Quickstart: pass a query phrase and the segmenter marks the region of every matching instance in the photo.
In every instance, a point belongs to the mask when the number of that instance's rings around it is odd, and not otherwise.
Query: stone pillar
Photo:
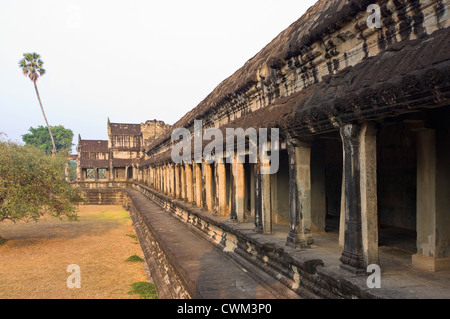
[[[193,177],[192,168],[190,164],[186,163],[185,165],[186,177],[186,194],[187,200],[189,203],[193,203],[194,200],[193,195]]]
[[[170,164],[167,164],[167,194],[170,196],[172,196],[173,181],[172,176],[173,176],[172,172],[172,168]]]
[[[175,197],[176,199],[180,199],[181,197],[181,191],[180,174],[179,166],[178,164],[174,164],[174,171],[175,177],[174,175],[175,191]]]
[[[112,164],[112,160],[110,155],[109,166],[110,174],[109,179],[110,181],[114,181],[115,179],[115,175],[114,168]]]
[[[237,221],[241,223],[245,222],[245,186],[246,186],[245,182],[245,178],[244,163],[240,163],[236,157],[235,163],[233,165],[234,182],[235,192],[235,202],[236,202],[235,206]]]
[[[311,150],[311,219],[312,223],[311,228],[311,232],[323,233],[325,232],[326,224],[326,190],[325,165],[324,161],[325,157],[323,150],[323,145],[318,141],[315,142]]]
[[[154,185],[154,171],[153,167],[150,167],[149,165],[149,187],[153,187]]]
[[[310,247],[313,241],[311,234],[311,145],[296,141],[288,141],[289,167],[289,189],[290,211],[290,231],[287,240],[287,245],[293,247],[299,246],[302,247]]]
[[[165,191],[165,168],[166,167],[162,166],[160,168],[160,182],[161,192],[164,193]]]
[[[262,209],[261,186],[261,181],[260,164],[255,164],[253,165],[254,195],[254,205],[255,223],[255,227],[254,232],[258,233],[262,233],[263,231],[262,216]]]
[[[175,168],[173,164],[169,164],[169,181],[170,189],[169,193],[171,197],[175,198]]]
[[[437,148],[437,134],[435,129],[423,128],[418,131],[417,154],[417,254],[413,255],[412,262],[414,267],[431,271],[438,271],[450,269],[450,244],[448,232],[450,232],[449,195],[449,169],[448,140]],[[443,154],[447,154],[446,158],[437,156],[439,153]]]
[[[164,192],[164,170],[163,166],[159,166],[159,190],[162,192]]]
[[[169,193],[170,186],[169,183],[169,170],[167,165],[165,165],[164,168],[164,193],[168,195]]]
[[[166,167],[167,173],[167,195],[171,196],[172,194],[172,179],[171,181],[172,171],[171,167],[168,163]]]
[[[172,186],[172,195],[176,200],[177,196],[177,185],[176,174],[177,170],[176,165],[174,162],[172,165],[171,163],[171,170],[172,174],[171,178]]]
[[[159,179],[160,191],[163,192],[164,192],[164,168],[165,167],[161,166],[159,168]]]
[[[164,193],[165,191],[165,166],[161,166],[160,170],[161,182],[160,181],[161,187],[161,192]]]
[[[250,211],[250,215],[254,217],[255,215],[255,202],[256,204],[255,198],[256,200],[255,191],[255,179],[254,168],[253,170],[254,165],[252,164],[251,164],[249,169],[250,171],[250,175],[249,173],[250,179],[250,188],[248,196],[250,196],[250,207],[251,205]]]
[[[373,123],[365,123],[361,126],[360,139],[360,178],[361,200],[362,243],[365,268],[372,264],[379,264],[378,245],[378,220],[377,181],[377,146],[376,129]]]
[[[161,189],[161,178],[160,167],[158,167],[160,166],[156,167],[156,189],[160,191]]]
[[[218,206],[218,215],[222,216],[226,216],[227,214],[226,182],[226,171],[225,164],[222,159],[221,159],[216,162],[217,166],[217,178]]]
[[[229,197],[230,195],[230,201],[229,199],[230,207],[230,221],[235,222],[237,222],[238,217],[237,216],[237,205],[236,196],[237,192],[236,187],[237,187],[236,182],[236,164],[237,160],[235,157],[232,162],[231,164],[230,162],[230,180],[228,184],[230,188]]]
[[[182,200],[186,200],[187,199],[186,194],[186,176],[184,164],[182,164],[179,166],[180,170],[180,195]]]
[[[194,166],[195,182],[195,198],[196,206],[198,207],[202,207],[202,177],[201,164],[194,163],[193,166]]]
[[[362,247],[361,201],[360,176],[360,135],[361,127],[357,124],[345,124],[341,129],[341,136],[343,143],[343,147],[345,156],[344,167],[344,173],[345,183],[344,187],[345,193],[345,238],[344,249],[341,259],[341,267],[356,274],[360,274],[365,273],[364,266],[364,261]]]
[[[344,169],[342,174],[341,195],[341,200],[340,213],[339,234],[339,245],[344,248],[345,242],[345,228],[346,222],[345,224],[346,219],[345,206],[345,174]],[[343,160],[343,164],[344,162],[343,168],[345,165],[345,153],[344,151]]]
[[[272,218],[271,195],[271,175],[267,174],[260,174],[261,186],[261,205],[262,225],[264,234],[272,234]],[[266,168],[265,170],[269,172],[270,164],[267,158],[264,158],[261,163],[261,168]]]
[[[155,167],[152,167],[152,187],[156,189],[156,183],[157,185],[156,178],[157,171]]]
[[[204,184],[203,186],[205,195],[204,197],[205,205],[207,209],[212,211],[214,209],[213,204],[212,180],[212,169],[210,164],[209,164],[205,161],[203,161],[203,169],[202,169],[204,177]]]

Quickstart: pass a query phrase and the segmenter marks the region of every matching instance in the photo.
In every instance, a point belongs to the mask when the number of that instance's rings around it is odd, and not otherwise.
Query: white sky
[[[21,135],[26,134],[29,128],[45,124],[31,81],[23,76],[17,64],[25,52],[37,52],[42,56],[47,74],[38,81],[38,87],[50,126],[62,125],[73,130],[75,135],[74,144],[80,132],[83,139],[107,139],[107,117],[113,122],[138,123],[156,119],[173,124],[201,101],[221,82],[242,66],[282,31],[299,18],[317,0],[222,0],[160,1],[128,0],[116,1],[106,0],[72,1],[50,0],[0,0],[0,132],[6,133],[10,139],[21,142]]]

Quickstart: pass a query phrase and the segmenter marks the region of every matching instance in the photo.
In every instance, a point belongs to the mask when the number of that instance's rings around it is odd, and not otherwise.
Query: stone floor
[[[209,242],[199,236],[195,232],[184,225],[170,214],[164,211],[155,203],[136,190],[126,190],[137,209],[142,213],[145,220],[152,225],[152,229],[158,232],[157,237],[164,242],[165,253],[175,256],[179,271],[185,279],[194,289],[196,294],[195,298],[218,299],[258,299],[301,298],[269,276],[262,281],[256,279],[250,275],[253,271],[238,264],[213,247]],[[277,285],[279,289],[275,291],[271,289],[271,285]]]

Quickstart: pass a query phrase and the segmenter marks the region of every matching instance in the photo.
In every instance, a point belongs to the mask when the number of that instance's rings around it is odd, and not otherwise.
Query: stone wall
[[[159,299],[192,299],[174,268],[174,261],[170,260],[169,256],[165,254],[160,244],[153,234],[151,229],[151,225],[146,222],[142,215],[130,199],[127,196],[124,206],[129,212],[143,252],[152,278],[157,288]]]
[[[143,136],[144,146],[148,145],[162,134],[171,127],[170,125],[166,124],[162,121],[152,120],[154,121],[148,121],[146,122],[141,124],[141,131]]]

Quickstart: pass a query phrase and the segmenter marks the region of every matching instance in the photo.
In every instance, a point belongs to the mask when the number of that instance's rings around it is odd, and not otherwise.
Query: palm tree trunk
[[[51,129],[47,120],[42,104],[37,86],[35,81],[33,81],[37,96],[41,109],[42,112],[50,135],[53,146],[52,152],[52,156],[56,154],[56,148],[53,136],[51,130]]]

